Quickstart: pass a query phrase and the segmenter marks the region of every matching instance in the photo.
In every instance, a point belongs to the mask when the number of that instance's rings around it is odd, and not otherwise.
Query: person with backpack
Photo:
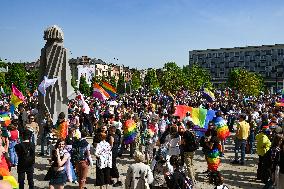
[[[125,182],[125,189],[149,189],[150,186],[148,185],[152,184],[153,180],[154,180],[152,171],[151,170],[150,166],[143,163],[144,159],[144,154],[138,151],[135,151],[134,154],[134,159],[136,163],[130,165],[127,171]]]
[[[215,186],[215,188],[213,189],[229,189],[228,186],[224,185],[224,179],[220,173],[221,172],[216,172],[216,173],[212,179],[213,179],[212,181]]]
[[[15,146],[15,150],[18,156],[18,164],[17,169],[18,175],[19,189],[24,189],[25,174],[27,175],[28,185],[29,185],[29,189],[33,189],[34,187],[33,174],[34,174],[35,154],[35,145],[29,141],[32,135],[32,132],[28,130],[24,130],[22,133],[23,141]]]
[[[170,159],[170,163],[173,167],[174,168],[174,172],[173,173],[169,173],[169,172],[165,174],[166,181],[167,185],[168,188],[175,189],[192,189],[193,185],[192,186],[192,182],[180,169],[180,165],[181,167],[182,163],[179,157],[175,155],[172,155]]]
[[[188,122],[187,125],[188,129],[183,132],[182,135],[182,149],[184,161],[187,170],[188,176],[195,184],[195,175],[193,167],[193,159],[195,151],[197,150],[199,146],[197,140],[197,138],[194,131],[193,130],[194,125],[193,122]]]
[[[86,138],[88,134],[84,129],[81,133],[81,136],[82,138],[73,143],[72,148],[72,154],[73,158],[76,158],[75,163],[76,170],[79,178],[79,187],[80,189],[84,189],[85,188],[86,180],[88,173],[88,171],[89,165],[93,166],[93,162],[90,153],[90,145],[87,141]]]

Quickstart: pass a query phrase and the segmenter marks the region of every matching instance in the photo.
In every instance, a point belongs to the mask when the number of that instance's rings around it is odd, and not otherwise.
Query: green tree
[[[5,76],[6,83],[10,89],[13,82],[19,90],[24,94],[26,94],[27,84],[27,73],[25,69],[24,64],[20,63],[13,63],[9,65],[7,76],[6,74]]]
[[[163,72],[162,76],[160,80],[160,86],[163,91],[166,92],[176,93],[177,92],[184,86],[185,74],[183,73],[181,68],[174,62],[169,62],[165,64],[163,68]]]
[[[258,96],[263,89],[263,79],[260,75],[253,72],[249,72],[248,70],[237,68],[239,69],[234,69],[230,71],[228,79],[228,85],[232,88],[239,91],[242,94],[247,95]]]
[[[148,70],[148,71],[144,79],[144,84],[146,88],[150,90],[154,90],[158,88],[159,88],[159,82],[157,78],[156,71],[155,69],[152,69]]]
[[[86,78],[83,76],[80,77],[79,89],[80,93],[84,94],[85,96],[89,96],[90,94],[90,88],[86,81]]]
[[[185,74],[185,78],[184,83],[185,88],[193,92],[193,91],[197,91],[204,87],[211,89],[213,88],[213,86],[211,82],[211,76],[209,72],[205,69],[202,68],[198,65],[194,64],[191,66],[184,66],[183,69],[183,73]]]
[[[73,76],[71,80],[71,85],[74,89],[76,92],[78,90],[77,83],[77,82]]]
[[[132,74],[131,85],[132,90],[136,90],[140,88],[141,86],[141,81],[140,72],[138,70],[134,70]]]
[[[116,88],[117,86],[116,80],[114,76],[112,76],[109,80],[109,82],[112,86]]]
[[[125,79],[123,74],[119,74],[119,78],[117,84],[117,92],[120,94],[122,94],[126,92],[125,89]]]

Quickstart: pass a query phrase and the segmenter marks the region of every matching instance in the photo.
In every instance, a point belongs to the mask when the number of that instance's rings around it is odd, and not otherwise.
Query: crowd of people
[[[213,188],[224,189],[228,188],[224,182],[222,172],[218,170],[222,158],[226,158],[227,136],[234,140],[235,159],[230,163],[246,166],[246,154],[252,154],[256,153],[259,157],[256,179],[264,183],[264,188],[284,188],[284,144],[283,140],[284,108],[275,105],[282,97],[278,94],[263,94],[258,97],[246,97],[232,92],[216,90],[214,102],[210,102],[199,92],[180,91],[175,95],[141,89],[130,94],[126,94],[111,100],[101,101],[85,96],[85,101],[89,107],[90,111],[86,111],[80,98],[70,100],[68,114],[61,112],[56,120],[52,120],[50,115],[47,111],[43,120],[38,117],[38,105],[36,96],[27,97],[26,101],[20,105],[14,114],[10,116],[11,122],[8,126],[1,122],[1,135],[2,145],[1,150],[0,175],[5,176],[1,171],[3,169],[10,171],[13,167],[17,168],[19,188],[23,189],[26,174],[30,189],[34,188],[34,170],[36,155],[49,157],[50,166],[44,180],[49,182],[49,189],[61,189],[69,182],[77,183],[80,189],[85,189],[90,170],[95,169],[96,175],[96,183],[92,183],[100,188],[117,187],[123,187],[127,189],[162,188],[184,189],[186,188],[198,188],[198,179],[196,179],[194,157],[196,150],[201,149],[208,166],[204,173],[207,177]],[[187,112],[185,116],[181,117],[175,114],[177,105],[185,105],[191,107],[201,107],[205,109],[216,111],[215,116],[207,125],[204,132],[197,131],[191,113]],[[118,169],[118,159],[127,154],[136,161],[128,167],[125,182],[121,178],[122,173]],[[0,103],[0,112],[9,112],[9,97],[3,97]],[[230,132],[222,133],[224,124]],[[37,154],[37,147],[41,151]],[[90,137],[94,140],[90,143]]]

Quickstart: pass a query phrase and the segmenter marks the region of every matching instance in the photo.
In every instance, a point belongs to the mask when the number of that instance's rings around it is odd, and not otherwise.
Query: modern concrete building
[[[189,51],[189,65],[197,64],[204,68],[208,70],[211,74],[212,79],[214,84],[224,83],[228,79],[228,75],[231,70],[235,68],[244,68],[250,71],[258,73],[262,75],[264,79],[265,83],[267,87],[271,87],[275,90],[283,87],[284,71],[283,73],[284,65],[284,44],[277,44],[273,45],[251,46],[244,47],[226,48],[215,49],[199,50],[195,50]]]

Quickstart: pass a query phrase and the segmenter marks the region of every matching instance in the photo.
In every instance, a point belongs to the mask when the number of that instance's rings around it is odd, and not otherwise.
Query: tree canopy
[[[228,84],[230,87],[236,90],[245,95],[247,95],[258,96],[263,89],[263,79],[260,75],[253,72],[250,72],[244,69],[234,69],[229,73]]]
[[[79,89],[80,93],[85,94],[83,95],[88,96],[92,93],[90,93],[90,89],[89,85],[88,85],[85,77],[83,76],[80,77]]]
[[[157,78],[156,70],[155,69],[152,69],[148,70],[148,71],[145,77],[144,82],[145,87],[150,90],[154,90],[158,88],[159,88],[159,82]]]

